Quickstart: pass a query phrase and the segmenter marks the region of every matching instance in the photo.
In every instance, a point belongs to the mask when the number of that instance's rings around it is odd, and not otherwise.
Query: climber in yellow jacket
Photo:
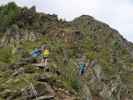
[[[45,45],[46,46],[42,46],[42,61],[41,62],[43,66],[47,66],[47,64],[49,53],[48,47]]]

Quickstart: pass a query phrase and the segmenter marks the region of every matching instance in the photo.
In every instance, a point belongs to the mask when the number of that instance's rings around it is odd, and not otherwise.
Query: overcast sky
[[[0,0],[0,4],[5,4],[8,2],[15,1],[18,5],[23,6],[28,6],[30,7],[34,5],[36,6],[37,10],[43,12],[53,14],[53,13],[58,15],[59,17],[64,18],[67,20],[71,20],[74,19],[74,18],[84,14],[93,16],[94,17],[99,20],[104,22],[108,24],[112,27],[116,29],[128,40],[133,42],[133,0]]]

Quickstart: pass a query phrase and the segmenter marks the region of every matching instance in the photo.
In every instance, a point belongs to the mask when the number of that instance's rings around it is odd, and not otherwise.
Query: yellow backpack
[[[48,57],[49,53],[49,50],[44,50],[43,53],[43,57]]]

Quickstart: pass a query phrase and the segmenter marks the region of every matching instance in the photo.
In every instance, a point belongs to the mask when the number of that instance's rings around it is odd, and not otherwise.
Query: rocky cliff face
[[[0,99],[3,100],[68,100],[133,100],[133,44],[124,39],[119,33],[119,32],[112,28],[108,25],[93,18],[93,17],[85,15],[79,17],[70,22],[63,21],[58,19],[56,15],[52,15],[40,13],[36,13],[35,7],[29,8],[21,8],[13,3],[8,3],[10,4],[0,7],[0,22],[4,24],[0,24],[0,42],[1,46],[0,53]],[[50,50],[50,55],[48,63],[48,67],[44,69],[37,67],[32,64],[33,59],[29,59],[31,50],[36,47],[40,46],[43,44],[47,44]],[[85,68],[85,72],[83,76],[79,76],[78,59],[83,56],[85,57],[85,62],[90,66]],[[1,19],[2,17],[5,19]],[[7,20],[7,18],[11,20]]]
[[[13,32],[12,30],[12,32],[10,31],[6,32],[2,38],[1,39],[1,44],[2,48],[4,46],[10,45],[8,46],[14,45],[12,46],[19,45],[25,41],[29,40],[30,41],[35,41],[35,40],[40,38],[42,35],[41,33],[37,33],[36,31],[36,33],[31,31],[25,30],[20,31]]]

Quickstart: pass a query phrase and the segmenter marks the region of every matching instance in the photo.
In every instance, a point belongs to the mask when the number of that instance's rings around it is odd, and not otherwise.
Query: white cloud
[[[98,5],[97,10],[95,16],[95,17],[107,23],[112,27],[118,30],[124,37],[130,41],[133,41],[133,15],[132,10],[133,12],[133,2],[130,2],[130,0],[99,0],[99,7]],[[100,2],[101,1],[103,2]]]
[[[37,6],[37,10],[43,12],[50,13],[54,13],[60,15],[58,16],[64,18],[68,20],[72,20],[75,17],[79,16],[83,14],[85,14],[93,16],[97,19],[107,23],[108,24],[112,27],[116,29],[126,38],[131,41],[133,41],[133,12],[132,14],[133,8],[133,2],[130,0],[0,0],[0,4],[4,4],[10,1],[14,1],[18,4],[22,6],[24,5],[26,6],[30,6],[35,5]]]

